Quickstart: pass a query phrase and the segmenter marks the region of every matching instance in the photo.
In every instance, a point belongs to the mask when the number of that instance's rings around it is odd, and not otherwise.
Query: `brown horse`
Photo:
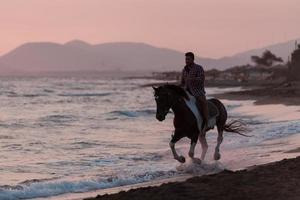
[[[194,156],[194,150],[197,143],[198,137],[201,144],[202,148],[201,160],[204,160],[208,147],[207,142],[205,137],[207,131],[215,127],[210,127],[203,133],[199,131],[197,120],[194,114],[189,108],[186,103],[185,99],[189,101],[189,96],[184,89],[178,86],[174,85],[170,85],[166,84],[157,88],[153,87],[154,91],[154,95],[157,106],[156,115],[157,120],[162,121],[164,120],[170,109],[172,109],[174,116],[174,121],[173,121],[175,129],[174,133],[169,144],[175,159],[182,163],[186,162],[185,161],[185,157],[178,155],[175,148],[175,143],[184,137],[188,137],[191,141],[190,149],[188,154],[193,160]],[[217,114],[215,124],[217,127],[218,133],[217,144],[215,148],[214,159],[218,161],[221,157],[220,150],[220,146],[223,140],[223,131],[232,132],[245,136],[242,132],[246,131],[245,124],[239,121],[235,121],[226,124],[227,118],[227,113],[226,109],[222,103],[217,99],[208,99],[208,101],[214,104],[218,111],[218,116]]]

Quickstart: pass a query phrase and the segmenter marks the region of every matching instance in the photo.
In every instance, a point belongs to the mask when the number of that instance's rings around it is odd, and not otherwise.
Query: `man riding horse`
[[[186,55],[186,65],[182,72],[182,78],[181,87],[177,85],[170,85],[168,84],[157,87],[153,87],[156,104],[156,119],[160,121],[164,120],[170,109],[173,111],[174,115],[173,124],[175,129],[169,144],[173,155],[175,159],[182,163],[185,163],[185,157],[176,153],[175,145],[182,137],[188,137],[191,141],[190,149],[188,154],[190,158],[194,159],[194,152],[198,139],[200,142],[202,147],[201,160],[204,160],[208,147],[206,139],[206,131],[208,131],[216,126],[218,131],[217,144],[215,148],[214,159],[218,161],[221,157],[220,150],[220,146],[223,140],[223,131],[236,133],[245,136],[242,132],[246,131],[244,124],[237,120],[227,123],[227,112],[225,107],[222,102],[217,99],[213,98],[206,101],[204,86],[204,80],[205,78],[203,69],[201,66],[194,63],[194,54],[189,51]],[[199,113],[195,113],[194,105],[194,101],[189,97],[193,96],[197,98],[198,109],[202,115],[203,118],[199,117]],[[209,117],[211,121],[207,121]]]
[[[203,134],[208,125],[208,106],[205,94],[204,86],[205,76],[204,71],[202,66],[195,63],[194,62],[194,54],[191,52],[187,52],[185,55],[185,59],[186,65],[182,71],[181,86],[196,98],[196,103],[197,107],[203,118],[202,128],[202,132]]]

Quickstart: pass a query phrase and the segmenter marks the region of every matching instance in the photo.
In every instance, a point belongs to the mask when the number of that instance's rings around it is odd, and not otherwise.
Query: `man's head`
[[[185,57],[186,65],[189,66],[193,64],[194,62],[194,53],[191,52],[187,52],[185,55]]]

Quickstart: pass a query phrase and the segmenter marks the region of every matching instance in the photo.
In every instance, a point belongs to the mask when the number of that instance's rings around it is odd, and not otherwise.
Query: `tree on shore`
[[[274,63],[279,62],[283,62],[283,59],[280,57],[278,57],[270,51],[269,50],[265,50],[267,51],[264,51],[261,57],[259,56],[251,56],[251,58],[252,62],[253,62],[258,66],[260,65],[269,67],[273,66]]]

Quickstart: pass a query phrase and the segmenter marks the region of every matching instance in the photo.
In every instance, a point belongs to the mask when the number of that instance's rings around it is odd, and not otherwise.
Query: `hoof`
[[[221,158],[221,154],[219,153],[215,153],[214,156],[214,160],[219,160]]]
[[[197,158],[194,158],[192,159],[193,163],[201,165],[200,164],[202,163],[201,159]]]
[[[190,153],[190,151],[188,154],[190,158],[194,158],[194,153]]]
[[[179,156],[178,161],[181,163],[185,163],[185,157],[181,156]]]

